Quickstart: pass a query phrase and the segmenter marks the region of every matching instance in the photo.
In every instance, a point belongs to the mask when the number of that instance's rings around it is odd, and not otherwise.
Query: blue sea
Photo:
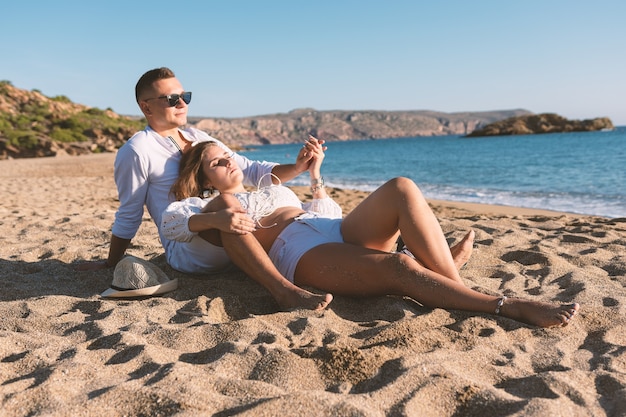
[[[626,125],[611,131],[472,138],[457,136],[444,136],[329,142],[322,172],[327,184],[333,187],[371,191],[392,177],[403,176],[411,178],[418,184],[427,198],[445,200],[544,209],[614,218],[626,216]],[[248,148],[242,153],[250,158],[292,164],[302,144],[256,146]],[[308,175],[305,174],[289,183],[293,185],[308,185]]]

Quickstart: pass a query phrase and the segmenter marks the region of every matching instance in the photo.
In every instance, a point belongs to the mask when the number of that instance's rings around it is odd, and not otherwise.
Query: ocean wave
[[[529,135],[515,138],[507,137],[482,138],[470,140],[458,137],[412,138],[330,143],[322,171],[327,184],[332,187],[372,192],[390,178],[401,176],[409,177],[419,185],[427,198],[454,201],[552,210],[605,217],[626,217],[626,146],[626,130],[617,128],[614,132],[591,132],[545,135]],[[248,154],[250,158],[291,164],[301,145],[265,145]],[[308,175],[304,174],[289,183],[295,185],[309,185]]]

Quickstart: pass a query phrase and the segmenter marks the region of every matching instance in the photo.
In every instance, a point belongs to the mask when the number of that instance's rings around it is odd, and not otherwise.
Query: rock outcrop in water
[[[597,131],[606,129],[610,130],[614,128],[612,121],[606,117],[584,120],[569,120],[559,115],[551,113],[543,113],[545,114],[527,115],[522,115],[494,122],[484,127],[477,129],[466,135],[468,137],[491,136],[520,135],[569,132],[592,131]]]

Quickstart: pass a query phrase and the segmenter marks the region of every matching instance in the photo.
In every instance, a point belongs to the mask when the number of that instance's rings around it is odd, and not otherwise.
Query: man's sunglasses
[[[178,105],[180,98],[186,103],[184,104],[189,104],[191,100],[192,92],[184,92],[181,94],[174,94],[161,96],[154,98],[145,99],[144,101],[159,99],[166,99],[168,103],[168,107],[173,107]]]

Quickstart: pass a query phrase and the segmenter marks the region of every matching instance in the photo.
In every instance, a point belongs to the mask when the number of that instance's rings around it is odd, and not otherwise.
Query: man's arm
[[[106,263],[107,267],[112,267],[116,266],[119,261],[124,255],[126,250],[130,244],[131,240],[129,239],[123,239],[114,235],[111,235],[111,241],[109,250],[109,254]]]
[[[80,263],[76,266],[76,270],[81,271],[94,271],[114,267],[124,255],[126,250],[130,244],[131,240],[129,239],[123,239],[111,234],[111,239],[109,253],[107,260]]]
[[[322,151],[327,149],[322,145],[326,142],[323,140],[319,140],[309,135],[309,139],[305,141],[297,156],[295,164],[289,164],[277,165],[273,167],[272,172],[275,175],[279,178],[281,182],[287,182],[308,170],[313,160],[312,157],[312,152],[317,145],[322,146]],[[278,183],[277,179],[273,177],[273,183]]]
[[[307,166],[303,167],[296,164],[281,164],[273,167],[272,172],[275,175],[279,178],[282,183],[287,182],[303,173],[307,171]],[[278,183],[279,181],[275,178],[273,178],[273,183]]]

